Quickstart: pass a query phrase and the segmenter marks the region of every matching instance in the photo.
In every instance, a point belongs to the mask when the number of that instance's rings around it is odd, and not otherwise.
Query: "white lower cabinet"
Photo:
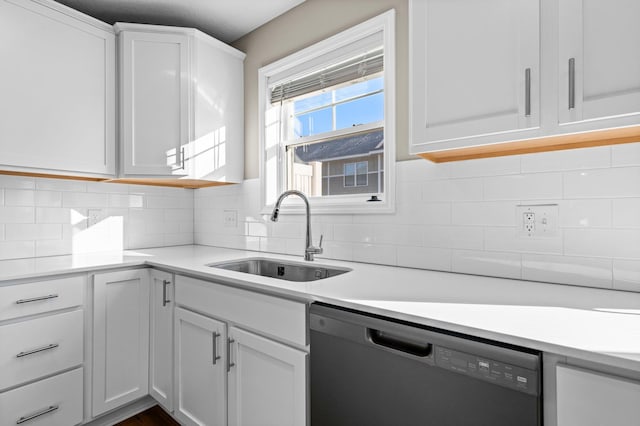
[[[148,394],[149,338],[149,271],[144,269],[94,274],[93,363],[92,403],[92,416],[96,416],[135,400]]]
[[[227,362],[226,346],[227,336],[225,323],[176,307],[175,314],[175,360],[176,380],[175,417],[182,423],[186,425],[203,425],[212,426],[225,425],[227,418],[226,400]]]
[[[579,368],[562,365],[558,365],[556,369],[557,401],[557,426],[631,426],[640,424],[640,382]]]
[[[68,426],[80,424],[83,419],[83,367],[5,392],[0,394],[0,425],[19,425],[23,424],[31,426]]]
[[[174,372],[173,352],[174,320],[174,304],[173,300],[174,288],[173,276],[169,273],[150,269],[150,292],[151,296],[150,313],[150,342],[149,365],[149,394],[162,406],[169,412],[173,412]]]
[[[303,425],[307,423],[306,408],[306,381],[307,353],[235,327],[230,327],[229,332],[230,349],[229,394],[229,425],[248,426],[288,426]]]

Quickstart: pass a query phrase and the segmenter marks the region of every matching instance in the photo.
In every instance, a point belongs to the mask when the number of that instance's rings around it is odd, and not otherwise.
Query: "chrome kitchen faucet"
[[[283,199],[290,195],[296,195],[303,199],[306,206],[306,245],[304,259],[307,261],[314,261],[314,254],[323,254],[322,243],[323,236],[321,235],[318,248],[312,245],[312,240],[310,220],[310,205],[308,200],[304,193],[296,190],[289,190],[282,193],[277,200],[270,218],[270,221],[277,222],[281,203],[282,203]]]

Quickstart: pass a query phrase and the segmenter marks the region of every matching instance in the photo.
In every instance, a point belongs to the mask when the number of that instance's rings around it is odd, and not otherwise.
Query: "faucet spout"
[[[322,236],[318,247],[312,246],[312,238],[310,220],[310,205],[308,199],[305,194],[300,191],[294,190],[289,190],[282,193],[277,200],[270,218],[270,221],[277,222],[282,201],[287,197],[291,195],[295,195],[299,197],[304,201],[306,208],[306,232],[305,253],[304,258],[308,261],[314,261],[314,254],[321,254],[323,251],[322,246]]]

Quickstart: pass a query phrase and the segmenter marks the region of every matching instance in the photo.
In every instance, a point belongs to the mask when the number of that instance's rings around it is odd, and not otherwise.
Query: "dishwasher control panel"
[[[529,394],[537,395],[539,392],[538,385],[538,372],[498,361],[488,358],[476,355],[469,354],[436,345],[435,350],[435,361],[437,366],[441,368],[459,373]]]

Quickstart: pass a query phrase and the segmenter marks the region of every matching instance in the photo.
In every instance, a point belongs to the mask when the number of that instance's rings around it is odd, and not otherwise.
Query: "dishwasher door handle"
[[[373,344],[405,353],[418,357],[424,358],[430,356],[432,352],[432,344],[427,342],[421,342],[413,341],[402,336],[379,330],[368,328],[367,333],[369,339]]]

